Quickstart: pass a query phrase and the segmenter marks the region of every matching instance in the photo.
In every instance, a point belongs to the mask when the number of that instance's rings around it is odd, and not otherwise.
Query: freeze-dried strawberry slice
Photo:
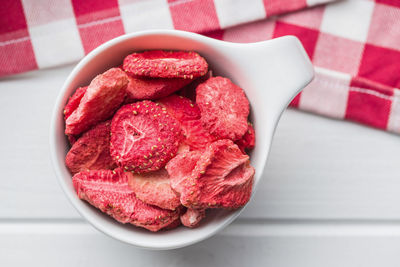
[[[147,204],[135,197],[135,203],[134,212],[131,218],[130,223],[137,226],[142,227],[154,232],[164,228],[164,227],[168,227],[176,221],[180,214],[180,210],[178,207],[175,211],[158,208],[160,207]]]
[[[216,139],[207,132],[204,128],[200,120],[200,111],[197,105],[188,98],[176,95],[172,95],[165,98],[160,99],[159,102],[165,109],[181,123],[181,128],[183,132],[185,138],[181,144],[184,145],[189,146],[191,150],[201,150],[205,148],[209,143]]]
[[[73,112],[73,111],[77,109],[81,100],[83,97],[88,87],[89,86],[84,86],[86,87],[79,87],[69,99],[64,109],[64,115],[65,121]]]
[[[177,154],[180,154],[185,153],[190,151],[190,147],[188,145],[181,143],[178,148]]]
[[[69,135],[72,134],[77,135],[87,130],[94,125],[110,117],[121,104],[125,97],[126,92],[125,89],[128,83],[128,79],[125,72],[118,68],[113,68],[97,76],[92,80],[79,104],[79,105],[67,119],[65,133]]]
[[[244,154],[246,150],[250,150],[254,148],[255,146],[255,132],[253,127],[251,123],[249,121],[248,124],[248,128],[246,132],[241,139],[235,142]]]
[[[182,123],[182,122],[190,120],[196,120],[200,118],[200,111],[197,105],[189,99],[185,97],[173,94],[167,97],[163,98],[158,101],[162,106],[166,108],[170,115],[174,116],[178,121]]]
[[[67,135],[67,138],[71,146],[74,145],[74,144],[77,140],[79,138],[74,135]]]
[[[183,225],[190,228],[193,228],[198,226],[200,222],[205,216],[205,210],[203,209],[199,210],[188,208],[186,212],[182,215],[180,216],[180,220]]]
[[[219,139],[227,138],[235,141],[241,138],[245,133],[248,127],[247,122],[247,118],[249,114],[249,103],[247,98],[242,89],[238,86],[232,83],[229,79],[221,77],[212,77],[205,82],[199,85],[196,90],[196,102],[200,108],[203,125],[208,131]]]
[[[202,150],[206,148],[208,144],[209,144],[217,139],[214,136],[210,135],[208,131],[205,130],[200,120],[193,120],[189,121],[185,121],[181,123],[181,128],[183,132],[185,139],[183,140],[183,144],[189,146],[191,151],[192,150]]]
[[[171,230],[176,228],[180,226],[181,224],[181,222],[179,218],[173,222],[162,229],[165,230]]]
[[[213,74],[211,70],[209,70],[206,74],[194,80],[189,84],[182,88],[178,93],[180,95],[189,99],[193,101],[195,101],[196,95],[196,90],[197,86],[204,82],[210,78],[213,77]]]
[[[111,155],[118,164],[126,170],[139,173],[143,173],[157,170],[163,167],[170,159],[176,155],[179,144],[182,137],[179,122],[171,116],[157,104],[153,102],[145,100],[145,101],[138,102],[121,107],[114,116],[112,120],[111,131]]]
[[[73,145],[67,154],[65,159],[66,165],[72,173],[75,173],[86,170],[111,169],[117,167],[110,155],[110,136],[111,122],[107,121],[99,124],[90,130],[84,133]]]
[[[155,206],[149,205],[136,198],[135,194],[128,184],[128,177],[131,173],[126,173],[119,169],[114,171],[108,170],[98,170],[81,172],[73,176],[73,184],[77,193],[79,198],[87,201],[92,205],[109,215],[121,223],[130,223],[147,229],[151,231],[157,231],[167,226],[179,219],[180,210],[175,211],[165,210]]]
[[[187,78],[191,79],[205,75],[208,69],[208,65],[205,59],[195,52],[175,51],[152,50],[138,53],[133,53],[124,58],[123,69],[130,74],[135,75],[158,78]]]
[[[174,78],[169,79],[167,78],[145,78],[135,77],[128,75],[129,81],[126,91],[128,96],[127,101],[131,102],[135,100],[153,100],[161,98],[169,95],[179,90],[186,85],[192,81],[190,79]]]
[[[195,209],[214,208],[238,208],[245,205],[250,199],[254,174],[254,169],[249,163],[249,157],[241,152],[237,145],[230,140],[224,139],[213,143],[203,152],[194,151],[178,155],[169,162],[166,167],[171,179],[171,187],[180,194],[181,203],[186,207]]]
[[[172,189],[170,185],[170,181],[168,173],[165,169],[162,169],[157,171],[144,174],[134,174],[129,177],[129,184],[135,193],[137,198],[148,204],[154,205],[164,209],[174,210],[180,206],[180,202],[179,197]]]

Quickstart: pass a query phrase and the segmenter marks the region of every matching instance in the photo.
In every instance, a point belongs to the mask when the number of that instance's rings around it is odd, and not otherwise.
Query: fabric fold
[[[77,61],[99,45],[122,34],[149,29],[177,29],[200,33],[210,37],[233,42],[254,42],[266,40],[286,35],[294,35],[299,38],[316,69],[316,78],[291,103],[292,107],[332,118],[349,120],[380,129],[400,134],[400,1],[386,0],[253,0],[249,1],[227,0],[112,0],[108,1],[86,0],[5,0],[0,11],[0,77],[36,69],[56,66]]]

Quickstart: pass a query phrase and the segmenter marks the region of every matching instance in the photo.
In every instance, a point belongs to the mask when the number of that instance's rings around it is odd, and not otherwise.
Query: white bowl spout
[[[218,52],[226,56],[237,69],[233,71],[235,79],[241,80],[241,86],[247,89],[246,93],[254,106],[263,107],[266,118],[271,122],[271,118],[276,124],[281,114],[291,101],[314,77],[314,70],[309,58],[299,40],[293,36],[286,36],[280,38],[256,43],[244,44],[235,44],[221,45]]]

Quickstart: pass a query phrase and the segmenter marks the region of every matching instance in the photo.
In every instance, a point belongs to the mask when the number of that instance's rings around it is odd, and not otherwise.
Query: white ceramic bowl
[[[236,44],[216,40],[192,33],[172,30],[158,30],[134,33],[122,36],[109,41],[94,50],[82,59],[67,78],[56,101],[51,123],[50,136],[50,144],[51,156],[57,177],[65,193],[73,205],[83,217],[99,230],[108,235],[124,242],[144,248],[155,249],[170,249],[186,246],[205,239],[221,230],[236,218],[243,209],[233,211],[213,210],[207,217],[200,227],[193,229],[182,227],[173,230],[154,233],[131,225],[122,225],[78,198],[72,184],[71,175],[64,163],[65,156],[69,147],[64,131],[63,109],[69,97],[77,87],[87,85],[98,74],[121,63],[124,57],[134,51],[153,49],[184,50],[196,51],[206,58],[215,74],[227,77],[244,89],[251,105],[251,118],[255,126],[257,141],[256,146],[251,155],[251,164],[256,168],[254,190],[261,179],[275,128],[282,112],[294,96],[313,79],[313,69],[308,57],[298,39],[292,36],[283,37],[268,41],[249,44]]]

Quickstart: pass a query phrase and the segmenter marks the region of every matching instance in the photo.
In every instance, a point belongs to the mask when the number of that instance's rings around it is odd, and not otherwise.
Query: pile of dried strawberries
[[[66,156],[65,163],[73,175],[73,183],[79,198],[83,199],[121,223],[128,223],[154,231],[174,228],[182,224],[188,227],[196,227],[205,216],[206,210],[215,208],[234,209],[241,207],[250,200],[255,169],[249,163],[249,156],[245,153],[255,145],[255,131],[248,121],[249,103],[242,89],[225,77],[213,77],[205,59],[195,52],[153,50],[128,55],[120,67],[112,68],[94,78],[88,86],[78,88],[70,98],[64,109],[65,123],[65,132],[72,146]]]

